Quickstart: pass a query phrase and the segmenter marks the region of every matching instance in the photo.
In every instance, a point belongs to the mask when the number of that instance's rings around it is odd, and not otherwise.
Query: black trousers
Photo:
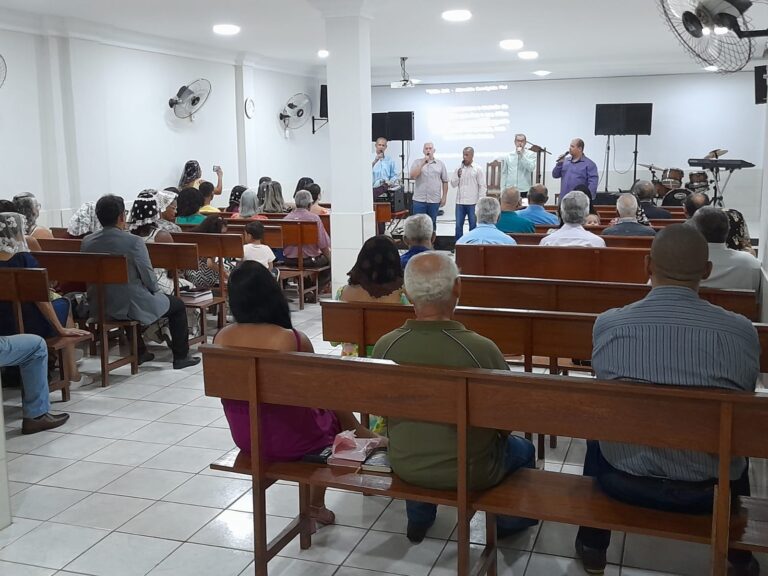
[[[188,332],[188,328],[186,312],[186,308],[183,302],[175,296],[170,295],[166,295],[170,302],[169,310],[162,316],[168,319],[169,323],[169,329],[171,336],[171,342],[170,346],[173,354],[174,361],[184,359],[189,355]],[[146,346],[140,334],[138,341],[138,351],[139,355],[143,354],[146,350]]]

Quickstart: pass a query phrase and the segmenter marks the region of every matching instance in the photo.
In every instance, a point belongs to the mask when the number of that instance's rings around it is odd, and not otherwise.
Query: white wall
[[[314,78],[246,67],[241,68],[222,60],[170,55],[153,48],[124,47],[97,41],[0,30],[0,52],[9,64],[8,80],[0,91],[0,154],[7,198],[20,191],[34,192],[44,206],[40,222],[60,226],[81,202],[96,199],[106,193],[120,194],[129,202],[143,189],[177,185],[184,163],[191,158],[200,161],[205,178],[214,179],[213,164],[223,167],[225,191],[238,183],[256,185],[259,176],[266,174],[282,182],[289,200],[297,179],[307,174],[323,185],[329,181],[328,127],[313,137],[309,123],[286,138],[276,117],[291,95],[305,91],[313,100],[315,114],[319,106],[319,82]],[[181,85],[201,77],[212,81],[211,96],[193,121],[176,119],[167,103]],[[249,76],[245,92],[257,102],[254,119],[237,118],[244,102],[236,94],[236,74],[244,74]],[[238,131],[243,137],[245,171],[240,168],[238,153]],[[226,206],[227,192],[214,203]],[[248,182],[240,182],[240,174],[247,172]],[[323,193],[330,200],[330,189]]]
[[[508,89],[492,92],[428,95],[426,88],[455,88],[462,85],[428,86],[396,90],[385,87],[373,88],[373,112],[411,110],[415,112],[415,140],[411,147],[411,161],[420,156],[422,142],[429,140],[435,141],[439,157],[445,159],[449,168],[459,164],[462,146],[473,145],[477,151],[476,157],[484,164],[497,154],[513,150],[514,132],[525,132],[530,141],[550,149],[555,157],[566,150],[571,137],[582,137],[586,144],[585,152],[603,171],[606,137],[594,135],[594,112],[596,103],[653,102],[654,108],[652,137],[640,136],[638,161],[688,170],[687,158],[701,157],[714,148],[724,148],[731,151],[726,158],[747,160],[755,164],[757,168],[735,172],[726,194],[726,204],[743,211],[751,223],[759,220],[764,139],[765,107],[755,105],[751,72],[727,76],[707,74],[693,75],[571,80],[542,80],[507,83]],[[485,105],[508,106],[500,110],[499,131],[488,139],[450,134],[458,125],[451,117],[455,107],[473,107]],[[634,137],[624,136],[615,139],[615,166],[619,171],[631,167]],[[609,189],[628,188],[632,183],[632,171],[622,175],[615,172],[612,149],[609,179]],[[559,184],[548,177],[547,182],[551,192],[559,190]],[[399,154],[400,143],[390,143],[390,153]],[[650,178],[649,172],[639,168],[638,178]],[[465,109],[458,113],[473,112]]]
[[[285,200],[291,200],[296,183],[301,176],[309,176],[321,185],[323,199],[331,202],[332,192],[329,188],[330,179],[329,130],[328,125],[312,135],[311,119],[301,128],[289,131],[287,139],[277,117],[290,97],[297,93],[306,93],[312,101],[314,116],[319,115],[319,83],[317,79],[264,70],[252,69],[252,91],[249,95],[254,99],[256,109],[253,119],[246,121],[246,129],[249,134],[247,156],[248,177],[251,185],[256,185],[260,176],[268,176],[282,183]]]

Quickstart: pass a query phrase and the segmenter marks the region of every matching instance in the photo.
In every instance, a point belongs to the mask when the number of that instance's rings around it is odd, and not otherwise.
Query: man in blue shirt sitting
[[[559,224],[557,215],[546,211],[544,207],[548,199],[548,190],[543,184],[536,184],[530,188],[527,198],[528,200],[528,207],[524,209],[517,211],[517,215],[530,221],[535,225],[548,225],[555,226]]]
[[[400,256],[402,268],[404,269],[412,257],[420,253],[434,249],[433,248],[435,237],[431,218],[425,214],[417,214],[407,218],[404,224],[403,231],[403,239],[409,250]]]
[[[501,199],[501,214],[495,226],[504,233],[533,233],[535,230],[535,226],[530,220],[520,217],[517,212],[521,205],[520,194],[517,188],[513,187],[509,187],[502,192]]]
[[[512,238],[497,228],[496,224],[499,219],[501,208],[498,202],[494,197],[486,197],[480,198],[476,206],[476,212],[477,224],[476,228],[465,234],[455,243],[458,245],[466,244],[507,245],[515,245],[516,241]]]

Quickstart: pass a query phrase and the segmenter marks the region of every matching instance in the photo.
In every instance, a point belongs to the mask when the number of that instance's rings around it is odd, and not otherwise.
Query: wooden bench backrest
[[[652,287],[646,284],[616,283],[528,278],[462,275],[461,280],[462,289],[459,304],[463,306],[498,308],[524,307],[528,309],[588,313],[600,313],[612,308],[621,307],[644,298]],[[727,310],[741,314],[753,321],[759,321],[759,302],[755,292],[744,290],[721,290],[702,288],[699,293],[702,298]]]
[[[13,309],[13,313],[18,332],[24,334],[24,327],[22,309],[22,303],[37,302],[49,302],[49,284],[46,270],[37,268],[0,268],[0,300],[10,302]]]
[[[321,221],[328,235],[331,236],[331,229],[330,214],[323,214],[319,216]],[[283,220],[289,213],[261,213],[260,215],[265,217],[271,221],[278,220]],[[233,223],[238,221],[234,220]],[[228,223],[231,221],[227,221]]]
[[[587,361],[592,356],[592,331],[597,314],[468,307],[458,306],[454,319],[470,329],[492,340],[505,355],[525,355],[525,368],[530,371],[533,355],[554,358],[577,358]],[[413,307],[409,305],[354,303],[326,300],[321,300],[323,337],[327,341],[356,343],[361,355],[365,355],[365,347],[373,345],[385,334],[403,325],[406,320],[414,318]],[[761,373],[768,373],[768,324],[754,324],[761,344],[760,369]]]
[[[499,276],[518,276],[522,273],[529,277],[614,282],[645,283],[648,278],[645,266],[645,257],[650,250],[625,248],[544,247],[538,246],[460,245],[456,245],[456,262],[463,274]]]
[[[42,267],[47,269],[50,280],[58,282],[75,282],[93,284],[118,284],[127,283],[129,279],[128,275],[127,260],[124,255],[93,253],[65,252],[34,252],[33,255]]]
[[[379,413],[440,423],[456,424],[464,380],[448,370],[431,370],[429,374],[417,379],[413,375],[424,370],[411,367],[399,367],[394,370],[390,362],[366,360],[352,364],[337,359],[329,364],[320,355],[296,353],[290,356],[297,361],[287,363],[285,354],[267,351],[238,348],[228,348],[215,345],[204,345],[199,348],[203,353],[203,369],[206,395],[247,401],[252,399],[250,385],[257,383],[258,401],[264,403],[351,411],[376,409]],[[382,384],[370,389],[363,384],[371,377]],[[323,378],[317,378],[316,369],[323,369]],[[237,379],[232,378],[231,374],[239,374]],[[437,396],[434,390],[441,390]]]
[[[175,242],[197,244],[198,256],[202,258],[242,258],[243,254],[243,246],[242,235],[234,234],[215,234],[184,232],[175,232],[171,234]]]
[[[716,454],[720,452],[723,439],[735,455],[762,457],[768,456],[768,441],[755,438],[754,426],[759,424],[758,417],[768,418],[768,395],[742,392],[720,391],[634,383],[623,383],[552,376],[520,374],[495,374],[470,377],[468,387],[469,425],[500,429],[533,430],[549,434],[648,445],[661,448],[685,449]],[[727,411],[733,409],[732,426]]]
[[[602,236],[608,248],[609,247],[622,248],[631,248],[650,249],[654,236],[631,236],[609,235]],[[518,245],[538,246],[543,238],[548,234],[540,233],[510,233],[508,235],[515,239]]]
[[[70,238],[66,228],[58,227],[51,227],[50,230],[54,238],[59,238],[63,239]]]
[[[609,218],[617,217],[615,206],[601,205],[596,205],[595,208],[601,218],[605,217]],[[683,206],[666,206],[662,207],[671,214],[674,219],[685,219],[685,214]],[[546,205],[545,210],[551,213],[557,214],[559,208],[555,205]]]

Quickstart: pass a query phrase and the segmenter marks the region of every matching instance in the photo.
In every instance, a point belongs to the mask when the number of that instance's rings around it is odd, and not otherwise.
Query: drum
[[[709,188],[708,176],[706,172],[691,172],[689,175],[689,185],[686,187],[697,190],[704,188]]]
[[[662,184],[670,189],[675,189],[681,187],[684,174],[683,170],[675,168],[671,168],[663,171],[662,176]]]
[[[687,196],[691,194],[690,190],[683,188],[678,188],[668,192],[664,197],[662,201],[662,206],[682,206]]]

